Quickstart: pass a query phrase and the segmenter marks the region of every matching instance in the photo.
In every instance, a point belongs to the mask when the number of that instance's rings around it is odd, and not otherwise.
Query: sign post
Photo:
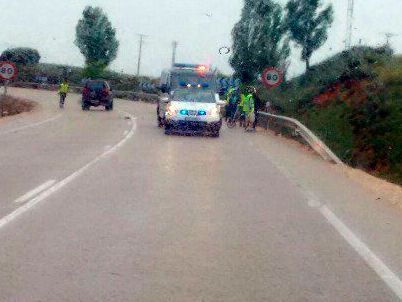
[[[15,64],[11,62],[5,61],[1,61],[0,64],[0,77],[4,82],[4,95],[8,94],[7,93],[7,87],[10,81],[16,77],[18,73],[18,70]]]
[[[0,61],[0,77],[4,82],[4,89],[3,96],[0,97],[0,116],[3,116],[3,99],[7,94],[7,89],[9,82],[10,81],[15,78],[18,72],[18,70],[15,64],[11,62],[5,61]]]
[[[266,87],[268,89],[279,86],[283,80],[283,74],[281,70],[277,68],[271,67],[264,69],[262,76],[262,81],[263,83]]]

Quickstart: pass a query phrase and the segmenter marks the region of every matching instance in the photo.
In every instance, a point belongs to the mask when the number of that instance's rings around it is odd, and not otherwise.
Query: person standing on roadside
[[[245,119],[244,104],[247,93],[246,93],[244,88],[242,88],[241,91],[242,91],[240,95],[240,102],[238,106],[239,118],[240,123],[240,127],[245,127]]]
[[[64,79],[60,85],[59,87],[59,91],[58,92],[60,96],[60,100],[59,104],[60,108],[64,108],[65,99],[66,99],[69,88],[69,85],[66,79]]]
[[[231,113],[231,100],[232,96],[235,92],[235,87],[230,87],[226,95],[226,100],[225,113],[226,121],[232,116]]]
[[[253,131],[253,126],[255,119],[255,101],[253,96],[254,88],[250,86],[247,90],[247,95],[245,95],[244,100],[243,107],[243,111],[245,115],[245,130],[248,131]]]
[[[254,101],[254,108],[255,106],[254,113],[254,118],[253,127],[253,131],[256,131],[256,127],[258,123],[258,112],[257,114],[258,108],[258,104],[261,104],[261,101],[257,93],[257,91],[255,87],[252,87],[252,93]]]

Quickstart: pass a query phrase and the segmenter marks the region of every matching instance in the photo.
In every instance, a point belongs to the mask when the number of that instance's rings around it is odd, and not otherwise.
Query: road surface
[[[0,121],[0,302],[73,301],[380,301],[400,301],[402,290],[400,279],[402,275],[402,214],[385,200],[360,185],[335,166],[322,161],[319,157],[286,140],[262,132],[255,134],[223,128],[221,138],[178,136],[166,136],[156,126],[154,105],[117,100],[113,113],[100,110],[80,111],[77,95],[70,95],[64,112],[57,109],[57,96],[52,92],[12,89],[11,93],[38,101],[42,107],[35,112]]]

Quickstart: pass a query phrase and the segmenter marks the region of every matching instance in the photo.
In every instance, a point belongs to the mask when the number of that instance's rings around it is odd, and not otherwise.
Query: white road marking
[[[127,135],[118,143],[111,148],[100,155],[72,174],[41,193],[37,196],[14,211],[6,216],[0,219],[0,229],[12,221],[32,208],[40,202],[44,200],[51,195],[70,183],[82,174],[91,167],[100,161],[113,153],[123,146],[134,134],[136,127],[136,123],[134,122],[136,118],[128,113],[126,113],[130,118],[133,121],[131,129]]]
[[[124,136],[128,134],[128,130],[127,130],[126,131],[125,130],[123,134]]]
[[[105,151],[110,149],[112,146],[110,145],[106,145],[104,148]]]
[[[0,132],[0,135],[3,135],[13,133],[18,131],[23,130],[30,128],[36,127],[41,125],[55,120],[61,117],[62,115],[62,113],[51,118],[35,123],[30,124],[20,127],[6,131],[2,132]]]
[[[397,296],[402,300],[402,282],[397,275],[392,272],[369,248],[366,244],[361,241],[330,209],[325,205],[320,208],[320,212],[327,220],[339,233],[349,244],[363,259],[378,275]]]
[[[26,201],[37,195],[41,192],[47,189],[53,185],[56,181],[54,180],[50,180],[46,182],[32,190],[28,192],[14,201],[16,203],[21,203]]]
[[[364,243],[326,206],[322,204],[317,196],[308,189],[303,186],[291,172],[282,165],[272,159],[264,152],[262,152],[272,164],[276,166],[282,173],[286,177],[293,183],[301,188],[308,201],[309,206],[318,210],[346,241],[359,255],[376,273],[395,294],[402,300],[402,282],[398,276],[390,270],[384,262]]]

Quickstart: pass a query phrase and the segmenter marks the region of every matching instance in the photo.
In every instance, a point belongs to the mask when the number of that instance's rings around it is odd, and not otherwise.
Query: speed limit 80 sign
[[[280,85],[283,80],[283,74],[281,70],[277,68],[271,67],[265,69],[262,75],[262,81],[264,85],[268,88],[276,87]]]
[[[7,80],[11,80],[15,78],[17,76],[18,72],[16,65],[14,63],[6,61],[1,61],[0,64],[0,78],[7,81]]]

